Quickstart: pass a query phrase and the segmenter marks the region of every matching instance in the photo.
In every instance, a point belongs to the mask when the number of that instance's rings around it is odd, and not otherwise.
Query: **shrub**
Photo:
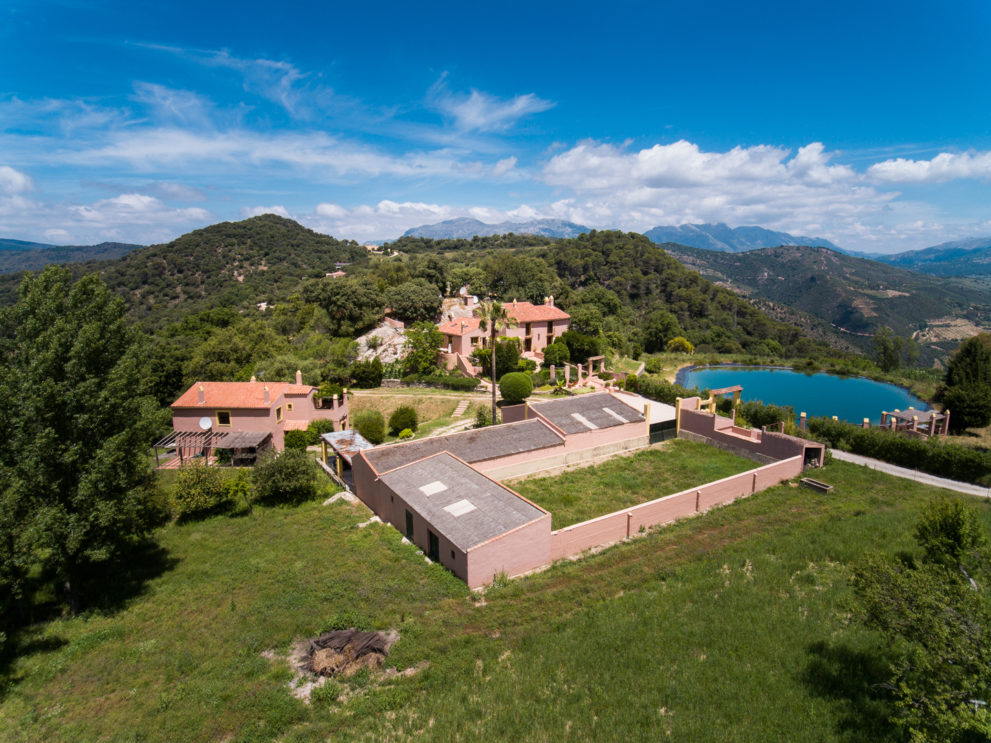
[[[475,389],[480,383],[480,379],[436,373],[427,375],[413,374],[404,376],[401,380],[405,385],[422,384],[450,389],[460,391],[469,391]]]
[[[739,410],[741,415],[749,425],[755,428],[760,428],[764,426],[773,426],[781,422],[794,421],[795,417],[794,407],[787,406],[766,405],[758,401],[742,403]]]
[[[526,374],[522,372],[513,372],[505,374],[500,380],[499,387],[502,396],[505,401],[512,404],[523,402],[532,392],[533,386],[531,378]]]
[[[306,431],[302,430],[289,430],[284,433],[284,447],[287,449],[305,450],[308,445],[308,436]]]
[[[544,365],[547,366],[553,365],[560,366],[570,361],[570,352],[567,345],[563,342],[559,341],[555,341],[544,349]]]
[[[664,361],[660,358],[652,357],[645,360],[644,372],[648,374],[660,374],[664,368]]]
[[[689,389],[656,376],[648,375],[641,375],[637,377],[629,375],[626,382],[626,389],[636,391],[646,397],[673,405],[677,397],[686,398],[702,394],[695,388]]]
[[[537,365],[534,360],[525,358],[518,359],[516,370],[520,372],[531,372],[535,371]]]
[[[351,366],[349,373],[353,381],[355,387],[362,388],[374,388],[380,386],[384,373],[384,369],[381,361],[377,357],[366,361],[358,361]]]
[[[403,405],[396,408],[389,417],[388,425],[390,433],[395,436],[405,429],[409,429],[412,432],[416,430],[418,426],[418,416],[416,410],[411,406],[407,405]]]
[[[255,501],[270,504],[297,504],[314,497],[317,492],[317,466],[314,460],[303,451],[296,449],[286,449],[276,455],[268,454],[259,459],[252,473]]]
[[[685,338],[681,336],[677,336],[667,343],[666,349],[670,352],[691,354],[694,350],[693,345]],[[734,341],[729,341],[730,346],[725,349],[720,349],[726,352],[742,351],[742,347]]]
[[[413,430],[409,428],[404,428],[398,435],[398,439],[403,440],[413,438],[414,434]]]
[[[177,478],[169,499],[171,513],[176,519],[183,520],[212,514],[229,512],[234,509],[236,503],[223,470],[202,464],[195,463],[185,465],[178,470]]]
[[[489,409],[483,406],[477,410],[475,420],[475,428],[479,428],[486,427],[492,424],[491,413]]]
[[[317,445],[320,441],[320,435],[324,433],[334,432],[334,422],[329,419],[314,419],[309,425],[306,430],[307,440],[307,445]]]
[[[561,339],[567,346],[569,350],[570,360],[574,363],[585,363],[589,357],[600,355],[601,351],[601,344],[599,338],[572,330],[569,330],[561,335]]]
[[[353,427],[367,440],[373,444],[381,444],[385,437],[385,421],[382,413],[376,410],[362,410],[355,414],[353,418]]]

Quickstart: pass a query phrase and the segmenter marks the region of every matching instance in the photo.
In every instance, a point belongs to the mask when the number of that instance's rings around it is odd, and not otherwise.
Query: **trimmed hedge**
[[[813,418],[808,421],[808,432],[811,438],[827,443],[831,447],[939,476],[984,485],[991,483],[991,453],[954,444],[944,443],[934,439],[923,439],[911,438],[900,433],[878,428],[865,429],[857,425],[824,418]]]
[[[503,375],[499,382],[499,388],[503,399],[508,403],[513,404],[523,402],[532,393],[533,387],[533,383],[529,375],[523,372],[513,372]]]

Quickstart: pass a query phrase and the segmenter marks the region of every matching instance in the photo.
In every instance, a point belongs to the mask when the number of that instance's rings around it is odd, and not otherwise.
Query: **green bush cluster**
[[[309,444],[309,439],[307,431],[301,430],[289,430],[284,433],[284,445],[286,449],[290,449],[305,450]]]
[[[624,384],[626,390],[636,392],[646,397],[673,405],[678,397],[685,398],[696,396],[705,396],[696,388],[690,389],[674,383],[669,382],[663,378],[651,375],[628,375]]]
[[[242,505],[241,499],[246,497],[247,486],[242,473],[197,463],[184,466],[178,470],[176,481],[169,495],[169,508],[172,516],[180,521],[215,514],[232,512]]]
[[[319,443],[321,434],[335,431],[333,420],[327,419],[316,419],[309,424],[306,430],[307,446],[315,445]]]
[[[944,443],[934,439],[922,439],[910,438],[902,434],[878,428],[865,429],[857,425],[824,418],[813,418],[808,421],[808,432],[812,438],[826,443],[831,447],[937,475],[978,484],[988,484],[991,480],[991,453],[954,444]]]
[[[795,412],[792,406],[767,405],[759,401],[741,403],[739,411],[744,421],[754,428],[758,428],[774,426],[782,422],[787,423],[795,421]]]
[[[354,415],[352,421],[353,427],[368,441],[373,444],[379,444],[383,442],[385,437],[385,420],[381,412],[374,410],[362,410]]]
[[[254,500],[266,504],[297,504],[316,496],[318,489],[317,479],[318,471],[316,462],[303,451],[296,449],[287,449],[277,454],[270,453],[262,456],[256,464],[252,472],[252,480]]]
[[[479,379],[437,373],[426,375],[413,374],[404,376],[401,381],[407,385],[418,384],[422,384],[460,391],[467,391],[474,390],[480,383]]]
[[[400,434],[404,429],[408,429],[412,432],[416,431],[418,424],[418,416],[415,408],[409,405],[403,405],[398,407],[390,414],[388,423],[390,434],[396,436]]]

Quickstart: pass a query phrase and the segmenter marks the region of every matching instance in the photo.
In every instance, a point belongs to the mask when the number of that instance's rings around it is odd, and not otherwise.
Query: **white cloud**
[[[274,214],[288,219],[292,218],[284,206],[278,205],[273,206],[264,206],[248,207],[242,208],[241,213],[244,218],[259,216],[267,214]]]
[[[33,183],[31,178],[27,175],[9,166],[4,165],[0,165],[0,193],[7,194],[16,194],[33,189]]]
[[[496,177],[500,177],[505,175],[514,170],[518,162],[516,156],[511,156],[498,161],[492,168],[491,171],[492,175]]]
[[[555,104],[550,101],[542,99],[531,93],[520,95],[504,100],[473,88],[468,95],[448,92],[445,73],[432,87],[428,94],[428,103],[452,120],[456,128],[463,131],[478,131],[483,132],[502,131],[510,128],[520,119],[528,115],[551,109]]]
[[[210,218],[210,214],[206,210],[198,208],[175,209],[168,207],[157,198],[143,194],[129,193],[112,198],[100,200],[90,205],[73,205],[68,210],[84,223],[113,227],[119,225],[156,225],[162,223],[184,223],[204,221]]]
[[[186,125],[207,125],[210,121],[213,105],[208,99],[192,91],[173,89],[159,84],[144,82],[134,82],[134,99],[149,109],[157,121],[173,121]]]
[[[867,172],[875,181],[889,183],[920,183],[924,182],[937,183],[957,179],[991,179],[991,152],[972,152],[959,154],[941,153],[929,160],[915,160],[899,158],[882,161],[871,166]]]
[[[71,238],[70,233],[66,230],[58,228],[48,229],[44,231],[44,237],[48,240],[56,244],[66,244]]]
[[[811,230],[828,239],[850,233],[862,220],[875,218],[897,194],[878,192],[849,166],[829,163],[832,156],[821,143],[810,143],[793,154],[786,148],[763,145],[733,148],[724,152],[705,152],[697,144],[683,141],[633,151],[628,147],[586,141],[551,157],[545,165],[541,177],[551,185],[571,191],[573,197],[559,200],[544,210],[552,216],[593,226],[643,230],[659,225],[722,221],[733,225],[756,224],[797,233]]]

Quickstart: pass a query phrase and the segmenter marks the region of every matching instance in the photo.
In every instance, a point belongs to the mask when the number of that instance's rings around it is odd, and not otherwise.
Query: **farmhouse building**
[[[284,449],[284,433],[289,430],[305,430],[313,420],[331,420],[337,430],[347,428],[348,406],[346,394],[328,398],[317,398],[317,387],[302,384],[302,375],[297,370],[295,383],[250,381],[246,382],[196,382],[171,405],[174,433],[155,446],[175,449],[180,460],[202,453],[206,449],[227,449],[244,451],[247,459],[252,459],[255,452],[269,448]]]
[[[513,301],[503,305],[508,316],[515,322],[515,326],[500,331],[500,337],[518,338],[523,355],[540,360],[544,349],[569,329],[570,315],[554,305],[554,297],[548,297],[543,304],[535,305],[529,302]],[[471,316],[451,319],[439,325],[438,329],[444,336],[444,351],[453,361],[459,355],[467,359],[476,348],[487,347],[489,334],[481,329],[479,317]]]

